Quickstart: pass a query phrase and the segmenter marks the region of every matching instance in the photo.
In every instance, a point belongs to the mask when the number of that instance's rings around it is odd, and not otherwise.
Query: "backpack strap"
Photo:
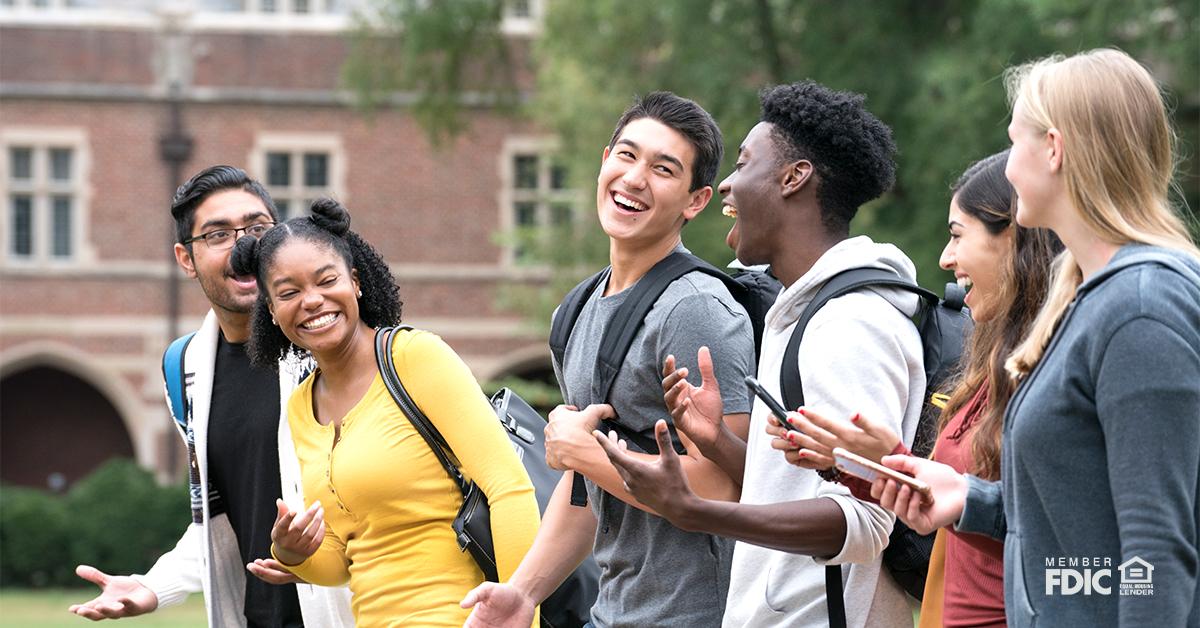
[[[553,318],[549,342],[550,348],[554,359],[561,368],[564,363],[565,352],[567,343],[580,314],[589,297],[611,272],[611,267],[606,267],[578,284],[568,292],[558,309],[557,315]]]
[[[186,385],[183,359],[187,348],[196,332],[192,332],[173,340],[164,352],[162,359],[162,372],[167,391],[172,417],[182,430],[186,430],[190,415],[187,399],[184,393]]]
[[[675,251],[656,263],[638,282],[607,324],[598,349],[596,369],[600,381],[596,400],[609,401],[612,387],[635,337],[647,315],[670,284],[684,275],[697,270],[721,279],[733,294],[739,295],[743,288],[727,274],[688,252]],[[567,339],[587,299],[611,271],[611,266],[576,286],[563,301],[552,327],[550,345],[562,367]],[[658,452],[657,441],[614,420],[604,420],[599,428],[603,431],[614,431],[636,449],[650,453]],[[576,473],[573,481],[571,503],[576,506],[586,506],[586,489],[581,475]],[[686,451],[671,427],[673,444],[676,452],[683,455]]]
[[[914,293],[935,305],[939,302],[937,296],[913,283],[903,279],[892,271],[875,268],[856,268],[843,271],[827,280],[803,311],[789,340],[780,373],[780,388],[785,408],[792,410],[804,405],[804,396],[798,361],[798,351],[806,326],[819,309],[832,299],[868,286],[883,286],[900,288]],[[841,566],[826,566],[826,605],[831,628],[845,628],[846,622]]]
[[[938,297],[933,293],[899,276],[893,271],[876,268],[856,268],[843,271],[830,278],[818,291],[798,319],[787,346],[780,372],[780,389],[785,408],[791,411],[805,404],[799,368],[798,351],[806,326],[819,309],[832,299],[868,286],[878,286],[899,288],[916,294],[922,299],[933,305],[938,304]]]

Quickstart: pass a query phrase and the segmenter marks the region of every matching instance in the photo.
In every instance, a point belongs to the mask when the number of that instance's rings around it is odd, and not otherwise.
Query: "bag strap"
[[[601,282],[605,280],[611,271],[611,267],[607,267],[578,284],[568,292],[558,309],[557,315],[553,318],[549,342],[552,354],[559,367],[563,366],[566,347],[569,338],[587,300]]]
[[[457,466],[452,462],[447,454],[450,449],[445,440],[404,388],[396,372],[392,348],[397,330],[413,330],[407,325],[379,329],[375,336],[375,352],[378,368],[385,386],[398,406],[425,441],[453,482],[457,485],[464,497],[468,494],[469,484]]]
[[[183,358],[187,348],[196,332],[191,332],[172,341],[164,353],[162,359],[162,370],[173,420],[182,428],[186,430],[189,419],[187,401],[184,391],[186,386]]]
[[[793,410],[805,404],[798,359],[798,352],[805,328],[817,311],[832,299],[868,286],[894,287],[914,293],[929,304],[936,306],[938,302],[937,295],[899,276],[892,271],[876,268],[854,268],[840,272],[829,279],[818,291],[798,319],[785,351],[780,372],[780,390],[785,409]]]
[[[825,570],[827,610],[830,628],[846,628],[847,623],[845,612],[841,565],[827,565]]]
[[[734,295],[744,289],[727,274],[690,253],[675,251],[658,262],[639,280],[605,327],[597,354],[596,372],[599,378],[598,401],[606,402],[610,399],[612,387],[636,335],[649,312],[670,284],[684,275],[697,270],[721,279]],[[611,272],[610,266],[574,288],[563,301],[552,327],[550,344],[559,365],[563,365],[567,340],[587,300],[603,280],[607,279]],[[658,451],[657,440],[627,427],[616,420],[604,420],[599,428],[603,431],[611,430],[641,451],[652,453]],[[576,472],[572,485],[571,504],[577,506],[586,506],[586,490],[582,476]],[[670,426],[674,448],[682,456],[686,451]]]
[[[913,283],[903,279],[891,271],[875,268],[856,268],[843,271],[827,280],[803,311],[796,324],[786,349],[780,373],[780,389],[786,409],[792,410],[805,404],[798,359],[799,346],[806,326],[819,309],[832,299],[868,286],[882,286],[900,288],[916,294],[924,300],[935,305],[939,302],[937,296]],[[826,566],[825,571],[827,611],[831,628],[845,628],[846,622],[841,566]]]

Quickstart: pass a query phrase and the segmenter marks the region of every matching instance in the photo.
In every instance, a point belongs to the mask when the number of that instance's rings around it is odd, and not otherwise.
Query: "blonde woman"
[[[937,463],[903,456],[884,457],[884,463],[929,482],[935,489],[931,505],[891,481],[877,480],[871,492],[913,528],[924,531],[947,525],[1004,540],[1005,606],[1011,626],[1179,626],[1200,624],[1200,594],[1197,577],[1200,543],[1200,252],[1168,201],[1174,166],[1173,136],[1158,85],[1146,69],[1121,51],[1097,50],[1066,58],[1054,57],[1013,69],[1009,77],[1012,148],[1005,173],[1019,196],[1017,220],[1022,226],[1051,228],[1065,244],[1047,300],[1028,336],[1007,361],[1008,372],[1021,382],[1004,416],[1000,482],[988,482]],[[1152,589],[1123,582],[1127,568],[1148,576]]]

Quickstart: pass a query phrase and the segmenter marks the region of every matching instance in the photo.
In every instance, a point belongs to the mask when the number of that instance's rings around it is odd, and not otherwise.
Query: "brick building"
[[[400,281],[407,322],[439,333],[463,356],[481,381],[508,375],[544,375],[550,361],[544,340],[516,315],[497,308],[497,284],[542,280],[538,270],[524,266],[495,237],[516,225],[548,221],[570,196],[548,155],[554,142],[531,126],[481,106],[469,109],[469,131],[436,148],[402,105],[363,117],[339,82],[354,2],[343,0],[195,0],[167,6],[147,0],[0,0],[0,481],[33,486],[65,487],[113,455],[131,456],[166,478],[180,467],[182,457],[162,399],[160,355],[170,337],[196,328],[207,308],[199,286],[174,271],[169,196],[181,179],[214,162],[240,165],[267,184],[285,216],[295,216],[314,196],[333,194],[353,210],[356,228],[381,249]],[[535,31],[538,1],[507,4],[505,30],[520,45]]]

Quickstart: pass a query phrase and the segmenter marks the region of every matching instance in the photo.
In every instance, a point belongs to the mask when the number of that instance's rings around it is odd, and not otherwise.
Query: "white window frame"
[[[577,215],[582,204],[583,196],[580,190],[568,188],[555,190],[550,187],[551,173],[555,154],[560,151],[561,144],[557,138],[544,136],[512,136],[505,139],[499,155],[500,190],[498,194],[498,202],[500,215],[498,223],[503,233],[512,233],[517,226],[515,204],[528,201],[536,203],[535,219],[538,226],[552,225],[551,206],[560,203],[568,203]],[[517,174],[514,164],[515,156],[533,154],[539,156],[538,187],[531,189],[516,189]],[[502,253],[502,264],[506,266],[525,265],[517,257],[513,246],[504,246]]]
[[[0,210],[0,259],[7,268],[49,268],[77,266],[94,260],[95,256],[87,236],[90,231],[90,212],[92,188],[90,184],[91,158],[86,130],[80,128],[38,127],[0,129],[0,196],[3,200]],[[16,256],[11,252],[12,193],[28,193],[32,198],[32,250],[29,256]],[[53,217],[52,196],[68,195],[72,198],[71,253],[68,257],[53,257]],[[28,185],[15,185],[11,178],[11,148],[26,147],[33,149],[32,177]],[[72,152],[71,181],[58,184],[50,179],[48,156],[50,149],[68,148]]]
[[[517,16],[511,10],[507,1],[503,9],[501,24],[501,32],[506,35],[517,36],[534,36],[540,33],[542,27],[545,8],[545,0],[528,0],[529,6],[529,16]]]
[[[260,133],[248,158],[252,175],[264,185],[274,200],[288,200],[290,208],[299,209],[289,214],[289,218],[308,214],[308,207],[299,204],[303,199],[324,196],[331,196],[344,203],[348,203],[346,181],[347,160],[341,137],[336,134],[304,133]],[[304,186],[303,153],[323,153],[328,155],[327,185],[323,189]],[[287,187],[273,186],[268,182],[267,155],[276,151],[290,154],[291,181]]]

